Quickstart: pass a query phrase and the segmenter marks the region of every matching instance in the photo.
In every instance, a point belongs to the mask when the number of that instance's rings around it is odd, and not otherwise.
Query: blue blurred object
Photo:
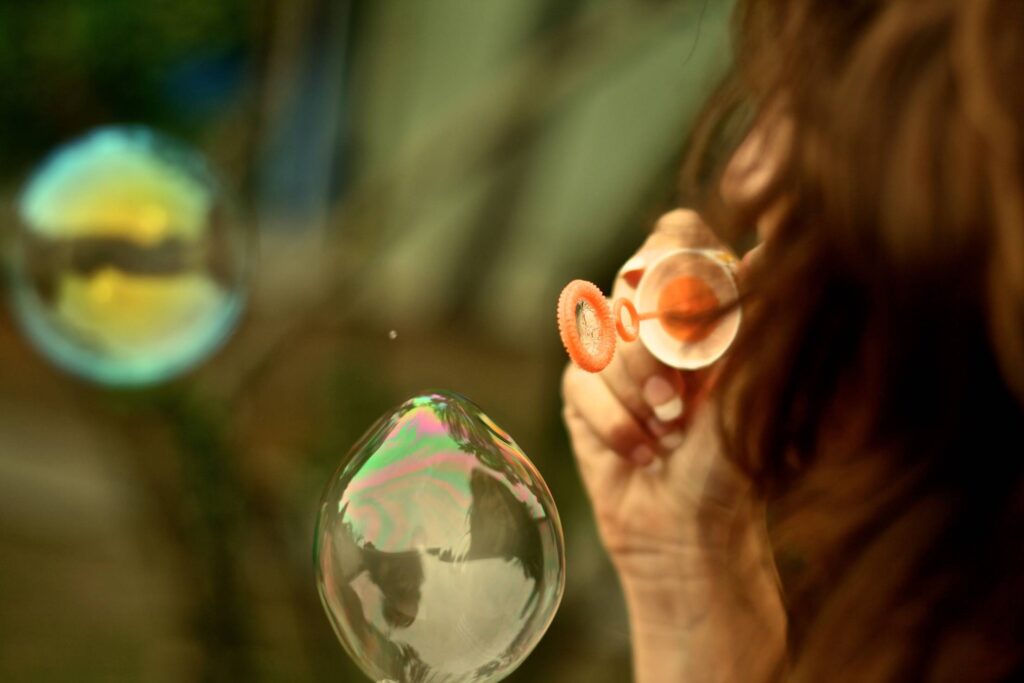
[[[239,92],[246,82],[248,65],[245,54],[239,50],[234,51],[194,55],[177,63],[169,69],[164,81],[164,91],[168,101],[174,109],[188,118],[200,120],[216,115],[237,100]]]

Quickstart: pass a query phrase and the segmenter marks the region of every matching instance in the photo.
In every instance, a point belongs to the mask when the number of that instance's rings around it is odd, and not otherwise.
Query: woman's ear
[[[720,186],[721,199],[728,205],[739,206],[752,202],[767,190],[781,168],[786,154],[791,150],[793,139],[793,127],[791,119],[783,115],[766,116],[759,118],[743,141],[737,148],[723,171]]]

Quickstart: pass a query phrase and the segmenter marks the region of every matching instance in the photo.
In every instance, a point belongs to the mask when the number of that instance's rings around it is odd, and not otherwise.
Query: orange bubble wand
[[[641,314],[631,299],[619,298],[610,304],[597,286],[585,280],[574,280],[563,289],[558,302],[558,326],[562,341],[570,357],[579,367],[590,372],[601,372],[611,361],[616,347],[616,335],[625,342],[642,341],[655,357],[671,366],[683,369],[697,369],[711,364],[725,352],[735,336],[739,323],[739,307],[719,315],[723,302],[738,297],[735,281],[735,259],[729,253],[682,249],[666,253],[645,271],[637,288],[637,300],[646,311]],[[658,322],[641,331],[641,322]]]

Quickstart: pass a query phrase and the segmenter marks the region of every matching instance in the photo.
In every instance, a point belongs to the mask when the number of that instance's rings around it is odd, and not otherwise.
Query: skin
[[[570,364],[563,376],[564,418],[603,542],[617,570],[626,599],[632,633],[635,682],[640,683],[741,681],[747,683],[774,679],[784,663],[786,620],[770,550],[765,539],[763,506],[751,496],[749,483],[723,454],[718,436],[715,402],[701,399],[713,378],[714,369],[684,373],[659,363],[640,343],[619,344],[613,361],[602,373],[590,374]],[[632,297],[639,274],[663,250],[682,247],[704,248],[722,245],[694,211],[677,210],[662,217],[643,246],[628,262],[617,279],[611,297]],[[680,398],[683,410],[665,410],[664,406],[679,408],[674,399]]]

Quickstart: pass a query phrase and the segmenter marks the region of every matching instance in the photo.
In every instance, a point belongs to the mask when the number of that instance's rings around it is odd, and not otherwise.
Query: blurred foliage
[[[99,0],[91,2],[60,0],[6,1],[0,5],[0,114],[0,171],[1,175],[37,157],[55,143],[94,126],[112,121],[143,122],[180,135],[190,136],[232,102],[257,54],[260,23],[264,17],[266,0],[180,0],[153,2],[126,0]]]

